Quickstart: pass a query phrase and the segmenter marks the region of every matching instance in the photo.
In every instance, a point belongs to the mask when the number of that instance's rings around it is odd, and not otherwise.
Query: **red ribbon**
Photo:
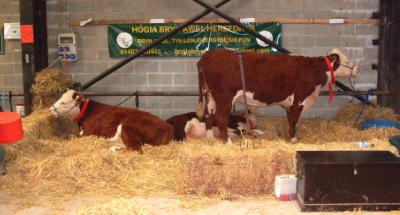
[[[334,84],[335,83],[334,72],[331,62],[328,56],[326,56],[325,59],[325,61],[328,67],[331,74],[331,82],[329,84],[329,102],[332,102],[333,100],[333,98],[334,94],[333,96],[332,84]]]
[[[89,99],[86,99],[84,102],[82,109],[81,109],[79,114],[74,118],[75,121],[79,121],[80,119],[85,113],[87,109],[89,103]]]

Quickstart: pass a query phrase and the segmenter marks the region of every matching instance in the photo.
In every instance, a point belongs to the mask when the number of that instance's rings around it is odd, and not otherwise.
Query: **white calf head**
[[[190,139],[201,139],[206,137],[206,127],[205,123],[201,122],[196,118],[192,118],[191,120],[186,123],[184,130],[187,138]]]
[[[335,48],[329,53],[330,55],[329,56],[334,64],[335,65],[339,66],[337,67],[334,73],[335,77],[335,79],[344,79],[356,76],[359,70],[358,66],[353,64],[353,62],[351,62],[349,58],[344,52],[337,48]],[[335,62],[338,60],[340,62]]]
[[[56,101],[50,109],[51,113],[56,117],[64,116],[72,118],[76,117],[79,113],[80,109],[79,105],[82,98],[76,91],[72,90],[68,90],[68,91],[64,93],[58,101]]]

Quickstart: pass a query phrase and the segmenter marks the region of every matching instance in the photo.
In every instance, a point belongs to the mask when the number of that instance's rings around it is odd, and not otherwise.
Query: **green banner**
[[[4,48],[5,50],[4,46],[5,44],[4,37],[4,31],[3,27],[0,27],[0,54],[4,54]]]
[[[277,50],[264,43],[236,25],[228,23],[215,23],[211,24],[203,23],[190,25],[168,39],[144,53],[144,56],[151,56],[162,57],[166,56],[175,57],[195,57],[202,56],[208,49],[221,48],[253,51],[261,53],[277,52]],[[122,24],[108,25],[108,41],[109,53],[111,57],[125,57],[135,53],[145,46],[169,32],[179,25],[174,23],[165,23],[161,24]],[[269,39],[281,46],[281,23],[244,23]]]

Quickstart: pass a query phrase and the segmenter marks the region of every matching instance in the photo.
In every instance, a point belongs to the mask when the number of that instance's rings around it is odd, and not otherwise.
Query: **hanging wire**
[[[128,100],[134,96],[136,95],[131,95],[129,96],[125,99],[116,105],[114,106],[117,107],[123,104]]]
[[[68,0],[67,3],[67,18],[68,24],[67,22],[68,26],[68,32],[70,32],[70,0]]]

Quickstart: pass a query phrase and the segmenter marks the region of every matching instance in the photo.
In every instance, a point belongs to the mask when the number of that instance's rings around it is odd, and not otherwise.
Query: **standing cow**
[[[125,144],[120,147],[113,147],[110,149],[115,150],[126,147],[132,150],[136,150],[142,153],[142,144],[159,145],[169,143],[174,134],[174,130],[172,126],[158,117],[146,112],[134,109],[113,106],[85,99],[74,90],[67,90],[62,96],[50,109],[51,113],[56,117],[64,116],[73,118],[78,124],[81,129],[81,135],[94,135],[108,138],[112,142],[119,142],[121,141]]]
[[[220,132],[222,140],[228,141],[227,128],[229,116],[233,103],[237,101],[243,102],[245,96],[249,106],[258,107],[264,106],[272,104],[277,104],[286,109],[289,123],[289,136],[292,141],[296,141],[295,132],[295,126],[299,118],[300,114],[310,108],[315,102],[320,92],[320,87],[328,83],[333,83],[335,79],[341,79],[355,76],[358,72],[358,67],[353,65],[345,54],[338,49],[333,49],[328,56],[320,57],[314,57],[298,56],[275,54],[260,54],[253,52],[249,52],[241,53],[246,87],[246,93],[242,90],[240,66],[238,53],[230,50],[220,49],[209,50],[198,62],[199,96],[199,101],[197,111],[198,118],[213,116]],[[203,94],[206,98],[206,109],[203,103]]]

